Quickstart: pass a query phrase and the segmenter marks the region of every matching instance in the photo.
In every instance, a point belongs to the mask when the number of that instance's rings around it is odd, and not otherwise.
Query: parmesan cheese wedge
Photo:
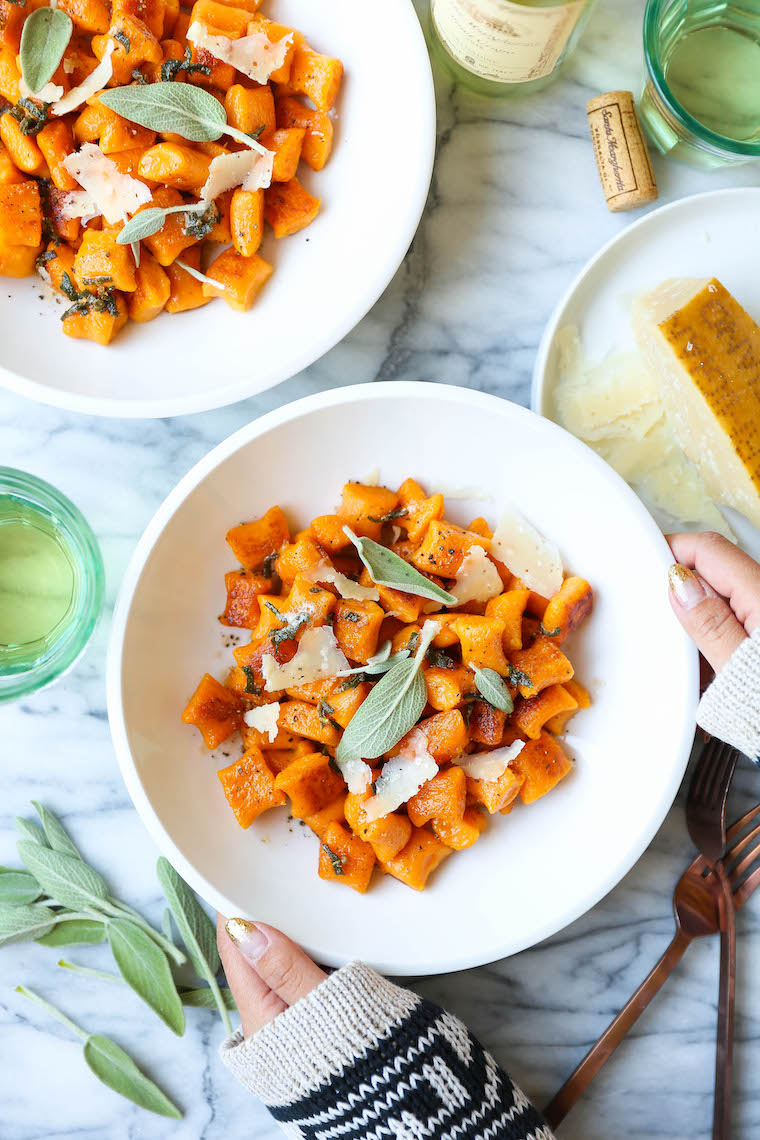
[[[659,381],[661,395],[679,443],[698,471],[712,499],[730,505],[760,528],[760,328],[717,279],[676,278],[666,281],[635,304],[634,327],[639,345]]]
[[[364,600],[379,601],[380,595],[376,587],[363,586],[328,565],[305,570],[302,575],[307,580],[312,582],[333,584],[342,598],[350,600]]]
[[[273,170],[274,152],[268,151],[263,155],[253,150],[244,150],[217,156],[210,162],[207,179],[200,193],[200,202],[209,203],[227,191],[242,185],[242,189],[251,191],[268,188],[271,184]]]

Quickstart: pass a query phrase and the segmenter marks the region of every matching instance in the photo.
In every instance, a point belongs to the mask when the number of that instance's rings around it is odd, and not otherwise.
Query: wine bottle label
[[[432,0],[432,19],[443,46],[461,66],[481,78],[501,83],[519,83],[544,77],[553,71],[584,9],[586,0],[576,0],[551,7],[531,8],[506,0]]]

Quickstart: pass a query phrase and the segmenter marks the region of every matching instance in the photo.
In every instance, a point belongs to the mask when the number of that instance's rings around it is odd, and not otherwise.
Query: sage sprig
[[[48,934],[36,939],[38,944],[51,948],[61,948],[78,945],[92,945],[102,943],[106,937],[106,925],[104,921],[86,918],[73,918],[68,915],[58,915],[55,927]]]
[[[163,1116],[180,1119],[183,1115],[176,1105],[164,1094],[160,1088],[143,1073],[125,1051],[108,1038],[99,1034],[89,1034],[54,1006],[24,986],[17,986],[16,991],[35,1003],[65,1026],[83,1041],[84,1060],[98,1079],[116,1092],[143,1108]]]
[[[267,154],[267,149],[255,139],[228,124],[224,108],[208,91],[190,84],[171,82],[159,82],[146,85],[125,86],[103,91],[98,101],[130,121],[160,133],[169,132],[179,134],[189,141],[200,142],[214,141],[226,134],[262,154]]]
[[[73,31],[73,21],[62,10],[43,6],[30,13],[24,22],[20,41],[19,60],[23,79],[31,95],[35,95],[42,90],[50,80],[60,64]]]
[[[426,701],[426,686],[421,670],[427,649],[441,626],[434,621],[425,621],[414,657],[401,660],[382,677],[348,723],[337,748],[335,758],[339,766],[353,759],[373,759],[388,751],[416,724],[424,709]]]
[[[196,973],[207,981],[228,1035],[232,1032],[229,1016],[215,977],[221,965],[216,942],[216,931],[209,917],[200,905],[194,894],[178,873],[162,855],[157,862],[157,874],[175,922]]]
[[[472,666],[475,676],[476,687],[481,696],[494,707],[508,714],[513,711],[514,705],[512,698],[504,681],[496,671],[490,668],[480,668]]]
[[[435,584],[395,553],[371,539],[357,536],[349,527],[344,526],[343,530],[357,549],[360,558],[376,585],[381,585],[451,606],[458,604],[456,597]]]

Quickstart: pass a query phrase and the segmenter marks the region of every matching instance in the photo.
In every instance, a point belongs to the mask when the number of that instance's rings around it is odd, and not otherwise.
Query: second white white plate
[[[585,358],[594,364],[611,351],[622,351],[635,346],[630,317],[633,298],[671,276],[716,276],[752,316],[760,317],[760,186],[713,191],[686,198],[653,211],[616,236],[587,263],[558,304],[547,325],[539,349],[533,374],[532,407],[541,414],[554,419],[553,391],[557,378],[558,357],[555,333],[565,325],[577,326]]]

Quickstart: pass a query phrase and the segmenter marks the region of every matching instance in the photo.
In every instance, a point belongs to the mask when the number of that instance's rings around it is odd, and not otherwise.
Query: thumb
[[[683,564],[673,564],[669,571],[670,598],[672,607],[682,626],[715,671],[719,672],[747,635],[745,630],[726,601],[720,597],[697,575]]]
[[[294,943],[278,930],[263,923],[233,917],[226,924],[226,932],[243,957],[270,991],[286,1006],[292,1006],[322,982],[327,975]]]

